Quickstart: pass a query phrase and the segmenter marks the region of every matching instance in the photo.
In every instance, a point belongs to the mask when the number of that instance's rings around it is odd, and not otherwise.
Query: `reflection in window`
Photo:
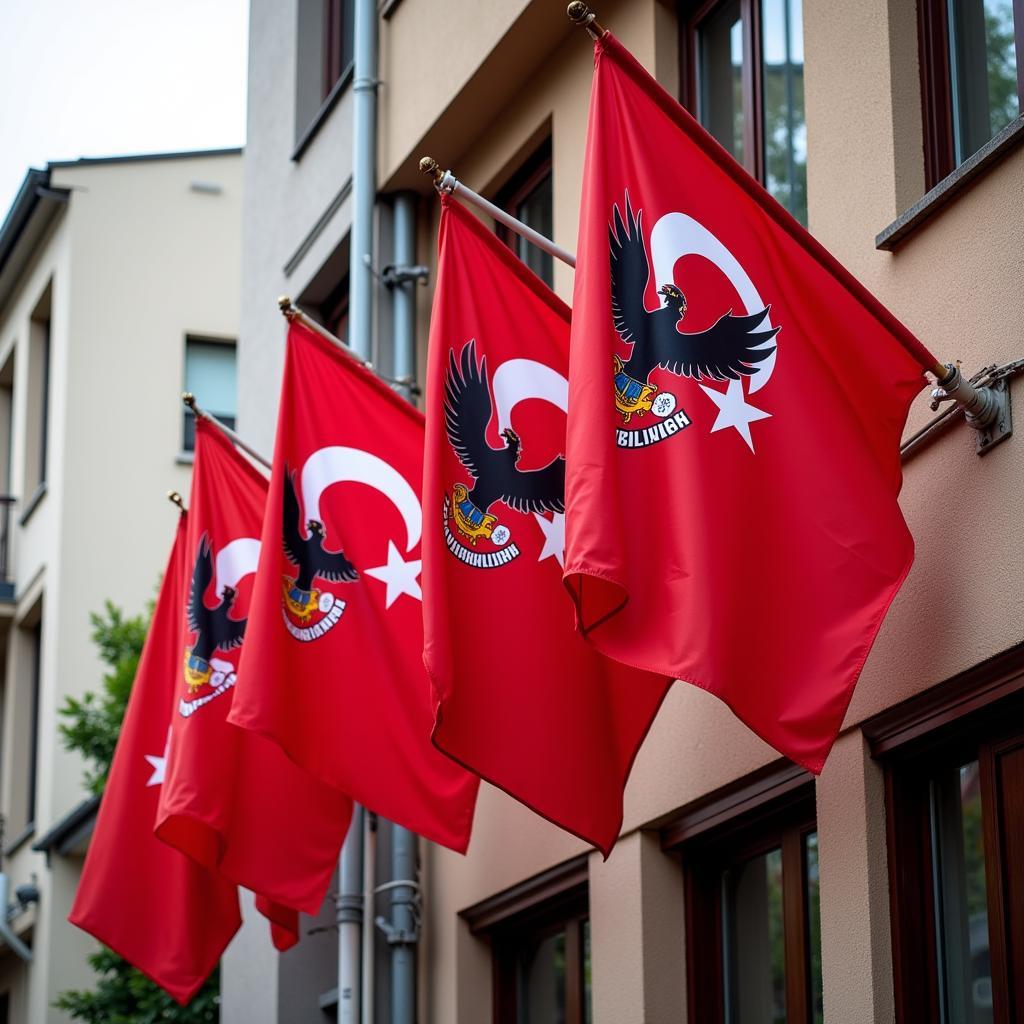
[[[815,1024],[823,1024],[824,1019],[823,1006],[823,987],[821,953],[820,894],[818,855],[818,841],[816,833],[810,833],[805,838],[804,851],[806,878],[806,892],[809,944],[809,971],[811,1002],[811,1021]]]
[[[955,162],[961,163],[979,149],[1020,113],[1014,31],[1014,14],[1011,0],[949,0],[950,81],[951,87]]]
[[[802,14],[800,0],[761,0],[761,4],[725,0],[692,23],[688,31],[694,34],[693,53],[697,63],[697,110],[700,121],[729,152],[765,185],[766,189],[801,222],[807,223],[806,169],[807,149],[804,103]],[[761,39],[759,48],[752,46],[751,39]]]
[[[807,221],[806,170],[806,124],[804,111],[802,18],[799,0],[762,0],[762,64],[764,164],[765,185],[768,191],[802,223]]]
[[[566,934],[564,929],[536,941],[525,944],[519,949],[517,976],[517,1024],[564,1024],[566,1011]]]
[[[785,981],[785,954],[782,897],[782,853],[778,848],[731,869],[723,874],[723,921],[726,1021],[738,1024],[786,1024]]]
[[[741,18],[739,0],[732,0],[715,11],[702,25],[700,36],[700,80],[699,103],[700,120],[709,131],[739,162],[744,163],[744,106],[742,74],[743,70],[743,24]]]
[[[945,1010],[944,1019],[972,1024],[987,1024],[993,1020],[992,986],[988,934],[988,921],[979,765],[977,760],[946,770],[931,780],[931,812],[933,836],[932,858],[936,885],[936,925],[940,972],[940,1000]]]

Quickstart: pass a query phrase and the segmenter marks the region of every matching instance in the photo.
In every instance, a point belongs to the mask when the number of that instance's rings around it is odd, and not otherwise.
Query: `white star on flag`
[[[742,380],[733,380],[729,384],[725,393],[700,385],[703,392],[716,403],[719,410],[716,420],[711,429],[711,433],[731,427],[735,428],[753,453],[754,449],[749,423],[764,419],[770,418],[771,414],[751,406],[745,400]]]
[[[149,762],[153,770],[150,778],[146,783],[147,787],[158,785],[162,785],[165,779],[166,766],[171,738],[171,729],[169,726],[164,751],[162,756],[150,755],[144,755],[145,759]]]
[[[405,561],[393,542],[389,540],[388,554],[386,565],[364,570],[366,574],[385,583],[386,587],[385,605],[388,609],[401,594],[407,594],[416,599],[422,601],[421,587],[417,579],[421,570],[421,560]]]
[[[542,561],[549,557],[555,557],[559,565],[564,568],[565,531],[564,514],[553,513],[553,517],[550,521],[538,513],[533,513],[536,520],[544,535],[544,545],[537,561]]]

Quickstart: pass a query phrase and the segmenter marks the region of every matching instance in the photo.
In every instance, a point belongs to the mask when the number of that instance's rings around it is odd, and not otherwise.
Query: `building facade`
[[[176,513],[165,497],[170,488],[187,494],[192,431],[179,397],[186,387],[229,421],[235,414],[234,346],[238,331],[242,158],[239,150],[76,161],[30,171],[0,233],[0,477],[2,481],[0,635],[4,654],[0,699],[0,807],[3,817],[2,873],[7,882],[6,920],[32,956],[28,963],[6,942],[0,945],[0,1021],[24,1024],[67,1019],[50,1006],[61,990],[88,987],[94,978],[85,959],[97,944],[67,922],[97,803],[83,790],[83,761],[61,745],[58,710],[68,698],[99,690],[104,669],[91,638],[90,612],[102,612],[108,599],[129,614],[142,613],[154,596],[167,553],[154,535],[172,536]]]
[[[727,1022],[1012,1021],[1024,1014],[1024,726],[1024,600],[1016,580],[1024,564],[1024,450],[1015,438],[979,458],[975,436],[954,417],[906,454],[901,504],[916,541],[916,564],[882,628],[827,766],[817,779],[778,758],[709,694],[681,683],[674,685],[632,770],[621,839],[608,861],[491,787],[482,786],[469,855],[421,846],[422,932],[418,949],[419,1020],[434,1024]],[[961,360],[967,374],[1024,357],[1024,153],[1022,15],[998,0],[947,5],[921,0],[663,2],[659,0],[606,0],[599,19],[850,270],[943,359]],[[434,268],[439,205],[417,162],[429,154],[472,187],[571,250],[575,244],[592,63],[592,44],[551,1],[392,0],[379,6],[378,271],[387,263],[391,199],[411,189],[418,197],[418,262]],[[351,5],[253,0],[239,403],[241,432],[269,450],[284,334],[272,301],[286,291],[337,333],[344,335],[351,158],[351,84],[344,70]],[[224,961],[224,1021],[331,1019],[332,909],[327,906],[311,939],[279,959],[248,925]],[[509,240],[524,259],[570,301],[573,271]],[[418,291],[418,378],[423,379],[431,287]],[[375,340],[379,364],[388,360],[387,288],[381,284]],[[870,363],[849,383],[849,401],[871,404]],[[908,437],[935,416],[924,392],[912,408]],[[378,938],[378,963],[390,954]]]

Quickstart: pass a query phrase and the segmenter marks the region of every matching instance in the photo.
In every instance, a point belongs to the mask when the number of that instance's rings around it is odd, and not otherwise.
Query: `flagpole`
[[[271,462],[246,443],[235,431],[220,420],[197,405],[195,397],[190,391],[182,394],[182,401],[193,413],[197,419],[204,419],[220,431],[236,446],[265,468],[271,470]]]
[[[406,388],[410,394],[417,395],[422,392],[413,374],[392,378],[378,373],[371,361],[362,357],[352,347],[329,331],[322,325],[293,303],[289,296],[283,295],[277,299],[281,314],[290,322],[297,321],[332,344],[363,367],[375,373],[386,383]]]
[[[439,164],[432,157],[424,157],[420,160],[419,167],[422,172],[431,175],[436,189],[440,192],[459,196],[469,203],[479,208],[538,248],[574,268],[576,264],[576,257],[570,252],[481,196],[456,178],[450,170],[442,171]]]

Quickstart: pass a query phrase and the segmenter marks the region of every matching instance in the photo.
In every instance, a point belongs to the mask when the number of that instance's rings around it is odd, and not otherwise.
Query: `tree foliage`
[[[102,794],[109,771],[132,683],[137,669],[150,615],[126,616],[122,610],[108,600],[103,614],[91,614],[92,638],[99,650],[101,659],[107,666],[99,693],[87,692],[80,698],[68,697],[58,713],[67,720],[57,727],[66,749],[79,752],[87,763],[83,783],[92,794]]]
[[[99,978],[94,991],[70,991],[62,993],[55,1002],[55,1007],[69,1013],[72,1019],[91,1024],[216,1024],[219,1018],[219,971],[214,971],[197,994],[186,1007],[182,1007],[165,992],[109,949],[103,948],[88,959]]]

